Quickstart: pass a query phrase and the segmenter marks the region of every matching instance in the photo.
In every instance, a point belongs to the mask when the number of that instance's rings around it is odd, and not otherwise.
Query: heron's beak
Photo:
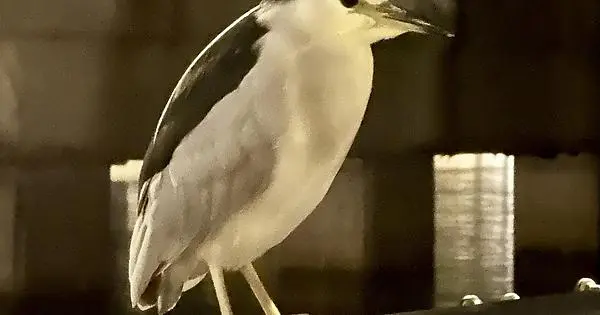
[[[387,25],[392,27],[396,24],[401,24],[403,27],[410,26],[410,30],[416,32],[441,35],[449,37],[454,37],[454,34],[440,27],[425,21],[413,15],[405,9],[399,6],[393,4],[392,0],[386,0],[378,4],[374,4],[370,3],[365,0],[360,0],[358,5],[355,6],[355,10],[372,18],[378,23]]]

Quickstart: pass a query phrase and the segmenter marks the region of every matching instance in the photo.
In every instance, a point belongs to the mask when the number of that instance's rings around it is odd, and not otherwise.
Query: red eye
[[[342,5],[347,8],[351,8],[355,6],[359,3],[359,0],[340,0]]]

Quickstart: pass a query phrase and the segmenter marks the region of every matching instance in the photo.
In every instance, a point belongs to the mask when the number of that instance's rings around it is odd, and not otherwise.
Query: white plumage
[[[361,123],[371,91],[373,71],[373,59],[370,46],[373,42],[419,29],[410,24],[394,22],[374,13],[373,7],[363,1],[354,9],[345,8],[338,0],[292,0],[280,3],[264,2],[257,12],[257,19],[270,29],[260,41],[260,54],[257,62],[236,89],[219,101],[200,124],[184,137],[174,151],[167,166],[148,180],[147,204],[136,222],[131,242],[129,272],[132,305],[145,309],[156,305],[161,315],[175,306],[182,292],[194,286],[210,271],[223,314],[231,312],[220,270],[242,270],[266,313],[279,314],[254,272],[251,263],[271,248],[284,240],[313,210],[324,197],[346,156]]]

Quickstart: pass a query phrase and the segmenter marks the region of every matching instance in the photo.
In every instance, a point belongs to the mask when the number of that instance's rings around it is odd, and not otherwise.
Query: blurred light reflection
[[[497,299],[505,293],[512,291],[513,281],[513,237],[514,157],[500,154],[461,154],[453,156],[434,156],[435,177],[436,263],[436,306],[455,306],[464,294],[476,294],[484,299]]]

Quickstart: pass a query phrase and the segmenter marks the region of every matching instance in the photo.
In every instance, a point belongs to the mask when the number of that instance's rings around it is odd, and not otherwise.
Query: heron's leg
[[[241,272],[248,283],[266,315],[280,315],[279,311],[267,292],[264,286],[258,276],[252,264],[248,264],[241,268]]]
[[[209,266],[209,272],[210,272],[220,309],[221,315],[233,315],[226,288],[222,269],[216,266]]]

